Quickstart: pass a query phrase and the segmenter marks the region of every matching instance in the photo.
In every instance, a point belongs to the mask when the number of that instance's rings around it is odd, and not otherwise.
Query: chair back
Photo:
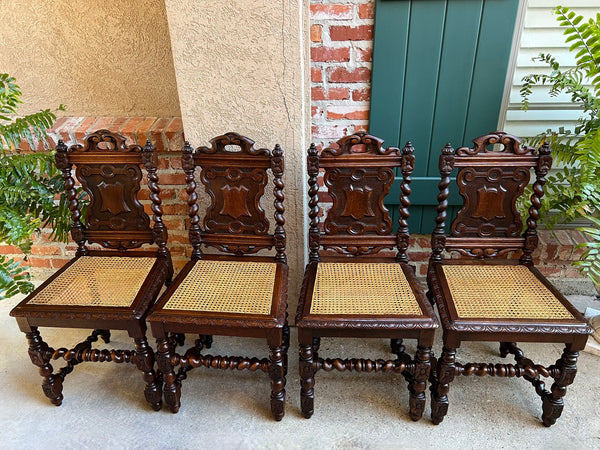
[[[201,245],[214,247],[223,252],[242,256],[275,247],[276,252],[275,261],[286,262],[285,250],[286,240],[284,227],[283,182],[284,161],[282,149],[277,145],[272,152],[267,149],[254,149],[254,141],[235,132],[212,138],[210,147],[199,147],[194,151],[186,141],[183,151],[183,166],[186,176],[190,222],[190,241],[194,248],[192,257],[202,258]],[[273,175],[274,195],[274,211],[275,228],[273,233],[269,234],[270,223],[260,204],[265,192],[269,177],[267,172],[270,168]],[[201,167],[200,179],[211,201],[203,220],[203,230],[199,225],[195,175],[195,167]]]
[[[545,179],[552,163],[549,146],[546,142],[540,149],[523,146],[518,138],[500,131],[475,138],[473,148],[462,147],[455,151],[449,144],[443,149],[439,164],[441,178],[435,230],[432,235],[433,260],[440,260],[444,249],[479,258],[488,258],[502,256],[512,251],[522,251],[521,262],[532,264],[531,255],[537,246],[537,223]],[[451,226],[449,236],[444,232],[451,171],[458,168],[456,180],[463,204]],[[523,222],[516,204],[530,180],[531,168],[535,173],[536,178],[534,183],[526,229],[523,234]]]
[[[309,149],[308,160],[310,222],[309,237],[310,261],[317,261],[326,254],[344,257],[372,256],[385,249],[398,248],[397,260],[407,261],[406,250],[408,246],[409,232],[408,228],[410,183],[414,164],[414,148],[408,143],[401,152],[397,147],[383,148],[383,139],[361,132],[342,138],[330,147],[323,150],[320,155],[314,143]],[[394,234],[392,220],[387,209],[384,205],[384,199],[389,192],[394,181],[394,168],[400,168],[403,176],[400,192],[400,212],[398,233]],[[324,169],[323,180],[333,203],[327,214],[321,231],[319,228],[319,197],[318,178],[320,169]]]
[[[167,255],[166,243],[167,239],[167,232],[162,220],[160,193],[158,182],[155,150],[149,140],[143,148],[138,145],[126,145],[126,137],[106,130],[99,130],[85,137],[83,145],[77,144],[68,147],[60,140],[57,146],[55,157],[57,167],[62,171],[71,214],[71,235],[78,246],[77,255],[87,255],[86,242],[99,244],[106,248],[122,251],[139,247],[146,243],[156,243],[159,247],[159,254]],[[141,165],[146,168],[154,224],[151,228],[151,220],[140,201],[139,197],[143,175]],[[89,201],[83,222],[81,207],[72,173],[73,166],[75,166],[75,176],[89,197]]]

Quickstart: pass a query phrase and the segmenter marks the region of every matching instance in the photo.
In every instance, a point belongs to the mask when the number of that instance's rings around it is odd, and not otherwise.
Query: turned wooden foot
[[[542,398],[542,421],[544,426],[548,427],[554,424],[561,414],[564,406],[563,398],[566,394],[567,386],[573,383],[577,370],[576,364],[578,353],[570,350],[570,345],[567,345],[560,359],[556,362],[556,366],[560,368],[560,372],[556,378],[549,392],[545,393]]]
[[[422,416],[425,408],[426,400],[425,392],[427,380],[429,379],[431,368],[431,347],[418,346],[417,352],[415,358],[415,370],[409,382],[409,414],[412,420],[415,421],[419,420]]]
[[[94,330],[92,334],[92,336],[99,336],[106,344],[110,343],[111,334],[110,330]]]
[[[213,336],[211,335],[199,335],[199,339],[196,341],[196,345],[202,344],[202,348],[209,349],[212,347],[213,340]]]
[[[151,406],[153,410],[157,411],[161,409],[162,403],[162,383],[160,378],[154,369],[154,364],[155,360],[154,353],[149,345],[146,337],[134,339],[136,352],[135,357],[135,362],[136,366],[143,374],[143,378],[146,383],[146,386],[144,392],[146,399]]]
[[[300,344],[300,352],[299,367],[301,387],[301,408],[303,417],[308,419],[313,415],[314,409],[314,386],[315,382],[314,377],[315,372],[314,363],[313,346],[310,344],[306,345]]]
[[[401,339],[391,339],[390,342],[391,352],[397,356],[399,359],[400,355],[400,354],[404,353],[405,349],[405,347],[403,344],[403,340]]]
[[[431,391],[431,414],[432,422],[437,425],[442,422],[447,413],[449,404],[448,400],[449,384],[454,379],[455,373],[455,356],[456,350],[452,348],[443,347],[443,351],[441,356],[438,360],[436,370],[432,372],[434,373],[430,389]]]
[[[180,383],[177,379],[171,359],[174,355],[174,346],[168,338],[159,338],[157,341],[157,354],[156,356],[158,368],[162,374],[163,380],[163,390],[165,402],[169,409],[173,413],[177,413],[180,407],[181,388]]]
[[[52,404],[59,406],[62,404],[63,396],[62,392],[63,388],[63,378],[58,374],[54,374],[52,365],[49,362],[52,354],[52,350],[48,346],[41,337],[37,327],[32,327],[30,332],[25,333],[29,347],[28,352],[32,363],[38,367],[40,374],[44,379],[42,383],[42,388],[44,393],[50,400]]]
[[[269,346],[269,374],[271,381],[271,411],[275,420],[280,421],[283,417],[285,413],[285,384],[286,382],[284,374],[284,354],[281,346]]]

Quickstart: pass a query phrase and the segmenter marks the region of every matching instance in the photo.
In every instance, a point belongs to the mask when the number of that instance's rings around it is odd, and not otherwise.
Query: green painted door
[[[387,145],[403,146],[409,139],[415,148],[416,164],[412,183],[410,228],[412,232],[430,233],[433,229],[439,181],[438,158],[442,147],[449,141],[454,147],[470,143],[471,139],[496,129],[502,100],[519,0],[376,0],[376,10],[370,122],[370,133],[385,139]],[[399,186],[396,182],[386,202],[392,214],[397,216]],[[451,205],[458,203],[459,197],[454,191],[449,199]]]

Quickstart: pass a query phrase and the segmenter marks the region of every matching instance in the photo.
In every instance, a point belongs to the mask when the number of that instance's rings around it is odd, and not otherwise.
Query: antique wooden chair
[[[301,405],[303,417],[311,418],[314,408],[314,375],[319,370],[352,370],[364,372],[399,372],[409,381],[410,417],[417,421],[422,415],[425,404],[425,390],[430,370],[431,348],[438,323],[432,308],[417,284],[413,267],[409,266],[406,251],[409,244],[408,213],[411,176],[414,165],[414,151],[409,142],[401,152],[398,148],[382,148],[382,139],[361,132],[341,139],[331,147],[324,149],[320,155],[314,145],[309,148],[308,159],[310,223],[309,234],[309,263],[306,268],[296,317],[300,347]],[[346,359],[324,359],[318,357],[320,337],[391,338],[391,352],[397,356],[394,360]],[[383,202],[394,181],[394,170],[399,167],[404,178],[401,184],[399,227],[395,235],[392,230],[393,223]],[[334,203],[327,212],[323,229],[319,230],[319,205],[317,180],[320,168],[324,168],[324,182]],[[418,348],[414,359],[404,352],[403,338],[417,338]]]
[[[161,408],[161,381],[154,369],[154,352],[147,342],[145,318],[148,310],[157,297],[164,283],[171,279],[173,271],[170,255],[166,247],[167,231],[163,223],[154,148],[148,141],[143,148],[137,145],[125,145],[125,137],[105,130],[100,130],[86,137],[83,145],[78,144],[68,147],[60,140],[56,149],[56,165],[62,171],[71,212],[71,235],[77,246],[75,257],[11,311],[28,340],[30,357],[34,365],[38,366],[43,379],[43,392],[58,407],[63,401],[63,381],[76,365],[85,361],[102,362],[107,361],[134,363],[143,374],[146,399],[155,411]],[[42,338],[37,327],[90,328],[94,330],[88,338],[72,348],[51,348]],[[135,343],[135,351],[121,350],[92,349],[92,345],[100,336],[107,344],[110,339],[110,330],[126,330]],[[150,220],[138,198],[142,176],[141,164],[147,173],[154,223],[151,229]],[[89,197],[84,223],[72,172],[72,165],[76,166],[76,177]],[[50,361],[64,358],[66,366],[55,372]],[[96,243],[109,250],[90,250],[86,243]],[[132,250],[146,244],[155,243],[156,249]]]
[[[173,284],[161,298],[149,316],[152,332],[158,343],[157,361],[165,382],[165,401],[172,412],[176,413],[180,407],[181,383],[190,369],[202,366],[209,368],[261,370],[269,374],[271,381],[271,410],[276,421],[284,417],[285,379],[289,341],[289,329],[286,316],[288,271],[285,252],[283,176],[284,166],[283,152],[278,144],[272,152],[266,149],[255,149],[252,140],[234,133],[229,133],[211,140],[212,147],[199,147],[194,152],[187,142],[183,149],[183,166],[186,176],[190,222],[189,236],[193,249],[191,260],[181,271]],[[263,359],[202,354],[202,349],[210,348],[214,334],[218,335],[266,338],[269,349],[269,358]],[[270,224],[260,204],[268,182],[267,169],[272,171],[274,188],[274,212],[275,226],[273,234],[268,234]],[[197,166],[201,167],[200,178],[211,200],[203,222],[203,231],[199,225],[195,172]],[[176,353],[176,346],[184,344],[183,333],[197,333],[201,338],[182,355]],[[202,254],[201,245],[213,247],[225,254]],[[275,247],[275,256],[251,256],[261,250],[265,251]]]
[[[532,255],[538,243],[536,231],[545,177],[551,167],[550,149],[546,143],[539,150],[521,146],[519,138],[497,131],[475,139],[473,148],[461,147],[455,152],[449,143],[442,151],[439,164],[441,178],[435,230],[432,235],[432,254],[428,270],[428,297],[437,304],[443,327],[443,351],[432,371],[432,421],[439,424],[447,412],[449,384],[458,375],[522,377],[533,384],[537,393],[542,399],[544,426],[551,426],[561,414],[566,387],[574,381],[578,351],[584,348],[590,329],[581,315],[534,267]],[[514,355],[516,364],[488,364],[478,363],[462,364],[455,362],[455,354],[462,341],[499,341],[501,356]],[[548,367],[535,364],[517,347],[517,341],[565,343],[566,347],[560,359]],[[457,184],[464,203],[452,225],[448,236],[445,231],[447,200],[449,193],[450,175],[454,168],[458,168]],[[536,174],[525,233],[516,204],[530,180],[530,169]],[[443,250],[461,253],[462,259],[442,259]],[[554,384],[547,390],[541,376],[554,378]],[[520,259],[506,259],[511,256],[517,257],[520,252]]]

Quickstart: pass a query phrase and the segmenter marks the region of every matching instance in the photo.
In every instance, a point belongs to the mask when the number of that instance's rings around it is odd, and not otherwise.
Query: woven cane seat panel
[[[318,263],[316,278],[313,291],[310,314],[331,315],[423,315],[420,307],[400,265],[392,263]]]
[[[172,295],[165,305],[163,309],[248,314],[268,315],[271,311],[276,270],[276,263],[224,261],[198,260],[194,266]]]
[[[152,257],[97,257],[83,256],[76,261],[27,303],[38,305],[67,306],[65,305],[80,306],[130,307],[157,259]]]
[[[445,265],[443,269],[458,316],[462,318],[521,319],[574,319],[573,315],[564,306],[552,293],[527,267],[520,265],[499,266],[469,265]]]

